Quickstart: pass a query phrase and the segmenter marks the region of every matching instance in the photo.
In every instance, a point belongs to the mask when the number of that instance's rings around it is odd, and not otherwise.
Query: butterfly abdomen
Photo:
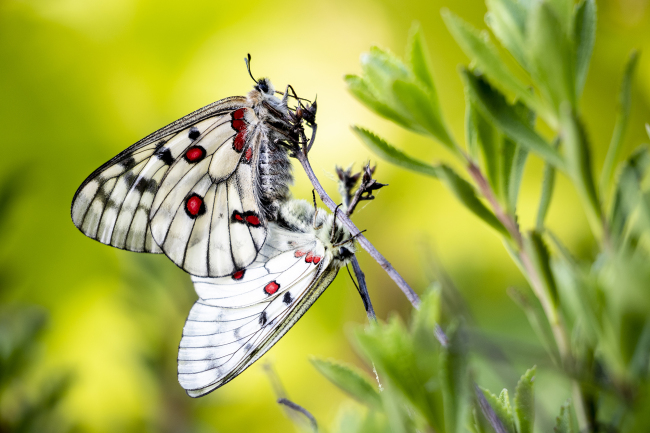
[[[289,199],[290,195],[289,186],[294,181],[291,172],[291,166],[286,149],[270,141],[264,140],[260,148],[258,185],[260,193],[260,200],[261,210],[268,221],[272,221],[276,220],[281,203]]]

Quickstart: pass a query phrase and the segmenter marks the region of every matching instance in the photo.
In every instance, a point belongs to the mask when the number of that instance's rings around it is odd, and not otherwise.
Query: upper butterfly
[[[254,261],[265,241],[268,223],[276,219],[280,203],[289,197],[288,186],[292,181],[288,152],[283,143],[298,143],[305,138],[303,119],[314,129],[315,104],[295,110],[288,106],[288,86],[282,101],[274,96],[275,90],[269,79],[260,79],[247,97],[235,96],[212,103],[156,131],[117,155],[92,173],[80,186],[73,199],[71,213],[74,224],[87,236],[109,245],[136,252],[164,253],[177,265],[189,273],[197,276],[212,277],[231,275]]]

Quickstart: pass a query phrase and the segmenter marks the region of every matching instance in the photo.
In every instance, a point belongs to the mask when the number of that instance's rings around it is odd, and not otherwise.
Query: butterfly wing
[[[167,253],[174,262],[188,271],[200,275],[224,275],[248,264],[254,259],[267,234],[258,213],[253,184],[252,154],[264,137],[260,128],[254,128],[255,117],[245,97],[232,97],[211,104],[184,117],[141,140],[106,163],[88,177],[74,195],[71,211],[73,222],[86,235],[103,243],[136,252]],[[212,246],[214,253],[210,261],[207,246]],[[240,224],[232,224],[229,218]]]
[[[150,218],[153,238],[171,260],[192,275],[217,277],[230,274],[248,265],[255,259],[266,238],[266,222],[260,210],[254,183],[255,173],[255,158],[266,136],[252,109],[241,108],[231,113],[230,118],[213,124],[198,135],[183,157],[175,160],[164,179],[151,207]]]
[[[239,271],[231,276],[219,278],[203,278],[193,277],[195,288],[200,298],[193,307],[185,325],[179,349],[178,365],[179,381],[191,397],[198,397],[206,394],[230,381],[254,362],[276,343],[310,307],[336,276],[339,267],[330,266],[331,255],[325,254],[325,246],[313,235],[285,230],[271,223],[267,241],[254,262],[244,270]]]

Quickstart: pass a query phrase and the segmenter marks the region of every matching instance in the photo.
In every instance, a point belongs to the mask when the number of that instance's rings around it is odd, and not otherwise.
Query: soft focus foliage
[[[155,2],[140,0],[9,0],[0,3],[0,114],[5,154],[0,160],[0,430],[55,431],[267,432],[293,429],[259,364],[270,360],[291,399],[311,411],[324,431],[410,431],[430,424],[442,431],[463,431],[470,418],[478,431],[488,431],[472,381],[483,387],[485,400],[509,427],[526,432],[533,397],[535,431],[577,432],[572,386],[564,371],[588,373],[573,379],[599,404],[601,419],[648,406],[646,350],[649,344],[647,234],[649,221],[647,168],[650,158],[638,145],[649,142],[643,125],[650,120],[650,5],[647,0],[598,1],[598,26],[587,1],[572,15],[567,1],[489,0],[486,5],[477,1],[238,2]],[[224,97],[247,92],[251,85],[242,58],[250,51],[255,76],[270,76],[279,89],[290,82],[302,96],[318,95],[318,138],[310,156],[314,168],[332,197],[338,197],[333,167],[378,158],[356,136],[398,167],[380,159],[376,179],[391,185],[353,215],[357,225],[419,293],[429,293],[421,310],[415,314],[391,280],[363,253],[358,254],[378,316],[388,320],[364,331],[365,315],[357,293],[344,272],[289,334],[257,364],[223,388],[197,401],[186,396],[176,381],[176,358],[183,322],[195,297],[188,277],[165,259],[116,250],[85,238],[70,222],[69,207],[73,192],[91,171],[139,138],[197,108]],[[559,300],[558,310],[567,323],[569,345],[581,365],[562,365],[548,321],[510,253],[517,254],[516,242],[467,174],[461,152],[467,152],[479,165],[499,204],[525,228],[525,248],[542,278],[540,288]],[[309,199],[312,187],[297,167],[294,196]],[[442,348],[430,330],[439,321],[451,342]],[[648,419],[631,417],[629,429],[648,424]],[[633,47],[644,53],[623,68]],[[533,393],[530,374],[524,371],[537,364]],[[487,392],[507,388],[514,398]],[[377,389],[373,361],[384,390]],[[555,141],[559,129],[568,139]]]

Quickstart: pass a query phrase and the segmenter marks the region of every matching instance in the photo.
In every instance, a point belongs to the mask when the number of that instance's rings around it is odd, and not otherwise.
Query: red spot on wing
[[[193,163],[197,162],[203,159],[206,153],[205,149],[204,149],[200,146],[193,146],[188,149],[185,154],[185,157],[188,162]]]
[[[315,257],[311,251],[306,255],[305,260],[305,262],[310,263],[314,260],[314,256]]]
[[[245,271],[246,270],[242,269],[234,273],[232,276],[233,279],[238,280],[242,279],[244,275]]]
[[[252,156],[252,148],[249,147],[246,151],[245,153],[245,157],[248,163],[249,161],[250,163]]]
[[[188,213],[192,216],[197,216],[200,212],[201,214],[201,209],[203,205],[203,199],[198,196],[194,195],[187,200],[186,205],[186,209]]]
[[[243,130],[246,130],[247,124],[246,126],[246,122],[242,119],[236,119],[232,121],[232,128],[240,132]]]
[[[246,217],[246,221],[251,225],[255,226],[259,226],[260,224],[259,218],[255,215],[250,215]]]
[[[276,281],[272,281],[265,286],[264,291],[269,295],[271,295],[277,292],[280,287],[280,286]]]
[[[236,135],[233,143],[233,147],[235,151],[240,152],[242,151],[245,144],[246,136],[246,129],[244,128],[243,130],[239,131],[237,135]]]
[[[245,114],[246,108],[240,108],[232,113],[233,120],[234,119],[243,119]]]
[[[241,221],[243,221],[244,220],[242,215],[239,213],[235,212],[234,216],[236,220]]]
[[[306,255],[308,253],[304,251],[300,251],[300,250],[295,252],[295,257],[298,258]]]
[[[314,264],[318,264],[321,261],[322,257],[318,256],[314,256],[312,261]]]

